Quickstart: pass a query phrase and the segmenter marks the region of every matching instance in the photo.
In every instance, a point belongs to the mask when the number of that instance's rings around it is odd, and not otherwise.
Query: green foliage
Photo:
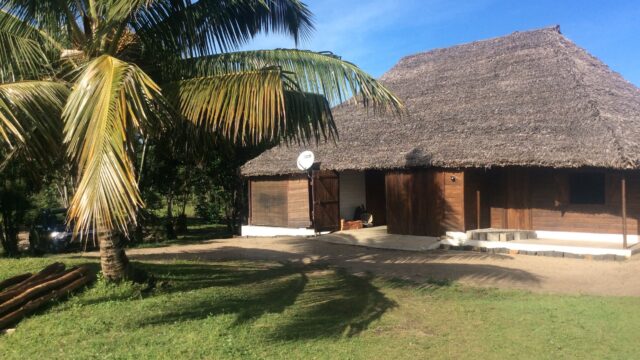
[[[231,196],[228,192],[226,192],[222,186],[212,185],[204,191],[196,194],[195,209],[196,215],[200,218],[213,222],[220,222],[225,221],[225,216],[228,211],[228,205],[233,203]],[[202,184],[207,184],[207,182],[203,180]]]
[[[241,222],[246,202],[244,198],[246,193],[245,184],[239,175],[239,167],[244,163],[269,147],[270,143],[264,143],[253,146],[240,146],[219,138],[210,149],[207,156],[203,158],[194,174],[194,192],[196,196],[195,207],[197,216],[216,222],[225,223],[231,233],[238,234],[239,226]]]
[[[18,243],[18,234],[28,222],[28,218],[33,216],[34,202],[38,189],[41,185],[40,181],[36,180],[28,168],[28,164],[23,159],[18,157],[5,166],[4,171],[0,172],[0,241],[5,255],[10,256],[16,256],[19,254]]]

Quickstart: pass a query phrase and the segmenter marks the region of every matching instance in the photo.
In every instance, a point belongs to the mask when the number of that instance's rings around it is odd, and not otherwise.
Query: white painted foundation
[[[638,251],[637,249],[616,249],[604,247],[590,246],[577,246],[569,244],[565,245],[551,244],[545,243],[542,239],[540,244],[522,243],[515,241],[500,242],[494,241],[466,240],[448,239],[444,239],[439,242],[443,245],[458,246],[470,246],[491,249],[501,249],[543,252],[549,252],[553,251],[581,255],[615,255],[625,257],[629,257]]]
[[[552,239],[574,241],[585,241],[602,242],[622,245],[623,239],[623,234],[613,234],[591,233],[571,232],[549,231],[540,230],[535,232],[538,239]],[[639,235],[627,235],[627,239],[628,245],[638,244]]]
[[[241,228],[241,235],[249,237],[264,237],[287,236],[314,236],[315,234],[314,229],[302,228],[297,228],[275,227],[265,226],[243,225]]]
[[[492,241],[468,240],[464,232],[447,232],[445,237],[440,239],[433,237],[386,234],[386,226],[366,229],[344,231],[318,237],[319,240],[336,243],[378,248],[415,251],[421,251],[437,249],[440,245],[459,246],[468,246],[491,249],[504,249],[518,251],[541,252],[558,252],[592,256],[605,255],[614,255],[628,258],[633,254],[640,252],[640,246],[632,249],[622,249],[622,234],[600,234],[544,231],[536,231],[537,239],[522,241],[508,241],[504,242]],[[303,228],[297,229],[293,228],[245,225],[242,229],[242,236],[261,237],[288,236],[316,236],[314,230]],[[628,235],[629,246],[638,243],[638,235]],[[619,244],[620,248],[613,246]]]

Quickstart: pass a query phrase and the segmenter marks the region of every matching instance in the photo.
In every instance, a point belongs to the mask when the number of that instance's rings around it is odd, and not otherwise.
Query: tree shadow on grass
[[[154,248],[171,246],[176,245],[180,245],[199,244],[211,240],[229,239],[234,235],[226,226],[214,224],[210,224],[206,225],[202,225],[198,227],[189,227],[185,233],[178,234],[177,238],[173,239],[162,239],[158,241],[151,241],[134,244],[128,244],[129,248]]]
[[[154,273],[160,285],[157,295],[180,293],[179,298],[174,297],[158,306],[155,316],[140,320],[132,327],[171,324],[178,322],[202,319],[212,316],[233,314],[235,318],[231,326],[237,326],[258,321],[265,315],[276,314],[280,316],[271,316],[260,325],[263,335],[272,340],[288,340],[306,338],[352,336],[361,332],[388,310],[396,305],[370,283],[372,278],[352,275],[343,270],[330,268],[325,265],[309,265],[286,263],[269,265],[252,262],[245,264],[232,263],[228,264],[144,264],[144,268]]]
[[[179,236],[182,242],[200,242],[206,240],[223,239],[232,238],[233,234],[226,226],[216,225],[209,225],[196,228],[189,228],[187,232]]]
[[[163,292],[180,292],[212,287],[231,286],[239,286],[277,279],[299,273],[299,268],[287,262],[239,261],[223,261],[214,263],[146,263],[134,262],[132,266],[144,269],[155,277]]]
[[[329,272],[310,272],[306,291],[298,296],[295,307],[291,309],[289,316],[283,317],[268,335],[271,340],[289,340],[327,337],[354,336],[367,329],[372,322],[378,319],[389,309],[398,305],[389,299],[372,284],[370,275],[360,276],[352,275],[342,269]]]

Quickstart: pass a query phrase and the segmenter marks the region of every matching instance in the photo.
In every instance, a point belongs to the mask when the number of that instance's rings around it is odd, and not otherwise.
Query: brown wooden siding
[[[288,181],[288,227],[297,228],[305,228],[311,226],[310,214],[309,191],[309,183],[308,178],[305,177],[293,178]]]
[[[505,216],[506,220],[505,228],[531,230],[532,228],[531,193],[531,185],[530,172],[526,169],[514,169],[506,173],[506,184],[505,188],[506,194],[506,212]]]
[[[383,180],[379,172],[378,179],[366,177],[367,203],[376,220],[382,217],[372,204],[381,199],[374,194],[385,193],[384,216],[390,233],[439,236],[446,231],[461,231],[477,228],[477,214],[476,191],[481,190],[481,227],[512,228],[525,228],[537,230],[607,233],[622,233],[620,180],[622,172],[605,171],[605,203],[598,205],[578,205],[569,203],[568,174],[579,170],[527,169],[507,169],[469,170],[462,172],[435,170],[388,172]],[[257,225],[300,227],[311,227],[308,179],[304,177],[281,177],[277,178],[255,178],[250,180],[250,224]],[[629,234],[639,234],[640,204],[640,172],[627,172],[627,224]],[[453,175],[457,181],[450,180]]]
[[[584,232],[599,233],[622,233],[621,200],[621,173],[608,171],[605,175],[605,203],[600,205],[586,205],[570,204],[567,200],[568,186],[566,172],[555,173],[551,171],[540,170],[531,172],[531,177],[535,179],[535,186],[532,186],[532,212],[533,228],[539,230]],[[638,234],[638,219],[640,219],[640,178],[637,173],[628,173],[627,178],[627,225],[629,234]]]
[[[307,227],[311,226],[310,213],[308,179],[303,176],[285,176],[281,177],[255,178],[250,180],[250,204],[249,223],[253,225],[287,227]]]
[[[486,184],[486,171],[481,169],[471,169],[465,170],[464,187],[464,192],[465,230],[470,230],[490,227],[491,219],[490,221],[491,210],[490,199],[491,197]],[[478,225],[478,218],[481,220]],[[480,216],[478,217],[478,212]]]
[[[390,172],[386,174],[386,204],[388,233],[433,236],[439,236],[448,231],[464,231],[464,174],[460,172],[454,172],[434,170],[416,170],[406,171]]]
[[[465,212],[464,195],[465,179],[464,172],[458,172],[444,171],[442,174],[443,178],[442,182],[444,190],[444,210],[443,231],[463,231],[465,228]]]
[[[621,172],[606,170],[565,170],[543,169],[500,169],[487,172],[483,180],[487,188],[485,192],[490,198],[485,200],[490,204],[490,227],[499,228],[521,228],[537,230],[601,233],[622,233],[621,200]],[[569,173],[580,171],[600,171],[605,173],[605,203],[585,205],[569,203]],[[627,172],[627,225],[629,234],[639,234],[640,204],[640,174],[636,172]]]

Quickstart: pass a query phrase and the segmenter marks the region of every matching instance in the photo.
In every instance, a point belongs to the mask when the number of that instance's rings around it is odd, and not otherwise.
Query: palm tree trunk
[[[106,280],[115,281],[127,280],[131,278],[132,269],[127,256],[124,250],[121,246],[121,239],[117,233],[105,231],[99,234],[100,257],[102,273]]]

